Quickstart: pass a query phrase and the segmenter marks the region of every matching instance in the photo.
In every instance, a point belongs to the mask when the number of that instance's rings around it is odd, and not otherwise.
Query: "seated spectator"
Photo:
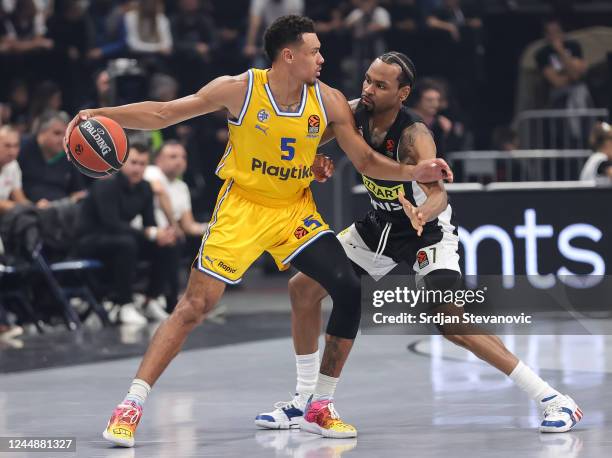
[[[95,95],[92,99],[83,104],[82,109],[112,106],[113,102],[111,97],[110,76],[108,71],[105,69],[99,71],[94,75]]]
[[[44,14],[41,14],[37,9],[33,0],[17,0],[13,11],[5,25],[8,35],[12,40],[10,43],[9,49],[14,52],[21,53],[32,51],[50,49],[53,47],[53,41],[45,37],[46,30]]]
[[[544,21],[544,32],[547,43],[536,54],[535,59],[540,70],[549,87],[549,105],[553,108],[587,108],[593,104],[587,87],[583,80],[587,66],[582,54],[582,48],[577,41],[566,39],[559,18],[549,18]]]
[[[141,325],[146,323],[146,319],[133,303],[133,285],[136,275],[139,260],[148,258],[151,262],[151,271],[146,295],[149,299],[158,297],[163,294],[167,279],[175,273],[169,271],[171,264],[168,259],[172,251],[167,248],[176,245],[176,234],[172,227],[161,228],[156,225],[154,213],[153,194],[151,187],[143,178],[146,167],[149,161],[149,150],[142,145],[132,144],[127,161],[118,173],[106,179],[96,181],[91,188],[89,194],[84,201],[77,231],[78,237],[76,252],[81,256],[99,258],[104,262],[106,273],[112,277],[111,299],[118,307],[118,318],[122,323]],[[157,303],[149,300],[144,313],[153,319],[162,319],[168,315],[157,307]],[[138,214],[142,219],[142,229],[136,229],[129,224]]]
[[[34,130],[35,135],[24,143],[18,160],[23,174],[23,188],[26,196],[40,208],[47,208],[52,201],[68,198],[75,202],[84,197],[85,193],[82,175],[67,159],[63,149],[63,138],[69,119],[68,115],[63,112],[49,111],[42,114],[38,120]]]
[[[434,80],[425,78],[416,83],[414,90],[409,99],[412,110],[423,119],[423,121],[431,131],[436,145],[438,157],[444,157],[446,150],[446,142],[453,129],[453,123],[446,117],[439,114],[441,108],[442,90],[441,86]]]
[[[388,11],[384,8],[380,6],[378,0],[359,0],[358,7],[349,13],[344,22],[345,27],[350,30],[352,38],[352,58],[357,68],[351,74],[353,75],[352,82],[350,86],[353,90],[361,87],[362,79],[360,75],[364,75],[372,60],[385,52],[386,44],[383,32],[387,31],[391,26],[391,18]]]
[[[178,228],[177,232],[192,237],[201,237],[208,226],[204,223],[196,222],[193,215],[189,188],[181,178],[187,169],[187,153],[183,145],[176,141],[171,140],[164,143],[155,157],[155,165],[148,166],[145,172],[144,177],[150,184],[156,197],[155,202],[155,216],[157,227],[162,228],[173,226]],[[178,294],[178,279],[181,245],[177,245],[172,258],[172,267],[168,270],[172,272],[166,301],[167,311],[171,312],[177,300]]]
[[[29,116],[31,123],[30,128],[34,122],[35,123],[38,117],[43,113],[49,111],[59,111],[62,109],[63,101],[62,91],[58,85],[52,81],[47,80],[40,83],[34,89],[30,106],[30,112]]]
[[[27,84],[22,80],[13,80],[9,86],[8,99],[3,113],[1,113],[0,124],[11,124],[21,134],[26,132],[30,123],[30,119],[29,114],[30,110],[29,106],[30,96]]]
[[[89,5],[89,12],[92,23],[92,40],[90,44],[93,47],[87,51],[87,58],[94,61],[118,57],[124,53],[127,48],[126,33],[124,15],[128,10],[131,2],[120,3],[118,6],[114,0],[97,0]]]
[[[6,125],[0,127],[0,219],[4,213],[12,210],[17,204],[30,204],[23,191],[22,186],[22,177],[21,170],[17,161],[20,147],[19,140],[19,132],[11,126]]]
[[[214,51],[214,60],[217,65],[211,77],[215,77],[224,73],[223,69],[228,74],[239,74],[249,65],[243,55],[243,38],[246,34],[248,19],[248,15],[244,14],[236,15],[236,11],[248,11],[250,0],[233,0],[231,3],[226,0],[213,0],[213,5],[214,9],[213,16],[217,32],[218,45]]]
[[[210,67],[212,52],[215,40],[215,28],[211,18],[201,12],[200,0],[179,0],[179,12],[171,19],[173,42],[178,66],[176,73],[182,82],[182,89],[184,93],[193,93],[202,87],[204,83],[210,80]]]
[[[580,176],[580,180],[588,180],[606,182],[612,182],[612,128],[610,124],[603,122],[594,126],[591,132],[590,141],[594,154],[589,157],[582,170]]]
[[[137,9],[129,11],[125,14],[125,22],[127,37],[127,43],[130,51],[138,54],[151,55],[168,55],[172,51],[173,43],[171,32],[170,23],[167,17],[163,12],[163,2],[160,0],[139,0]]]
[[[264,69],[267,65],[261,55],[261,49],[259,45],[264,30],[278,18],[282,16],[294,14],[299,15],[303,14],[304,10],[304,0],[251,0],[249,15],[249,22],[246,40],[246,44],[243,50],[244,56],[253,62],[253,66]]]

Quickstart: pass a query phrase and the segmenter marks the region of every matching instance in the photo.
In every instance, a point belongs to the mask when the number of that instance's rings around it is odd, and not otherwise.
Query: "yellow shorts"
[[[291,260],[316,239],[326,233],[333,233],[317,211],[310,189],[307,189],[302,198],[281,208],[265,205],[252,199],[230,179],[222,187],[208,228],[204,235],[198,255],[194,262],[193,267],[220,280],[229,284],[238,284],[251,264],[265,251],[271,254],[280,270],[287,269]]]

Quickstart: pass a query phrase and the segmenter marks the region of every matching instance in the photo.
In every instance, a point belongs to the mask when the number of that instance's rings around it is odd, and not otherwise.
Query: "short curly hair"
[[[302,40],[303,33],[315,33],[315,28],[314,23],[310,18],[297,15],[286,15],[278,18],[268,27],[264,34],[264,47],[266,54],[272,63],[274,62],[280,52],[285,46],[296,43]]]

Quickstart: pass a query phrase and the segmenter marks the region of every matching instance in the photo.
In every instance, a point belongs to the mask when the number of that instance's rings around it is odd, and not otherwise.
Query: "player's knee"
[[[194,327],[202,323],[206,315],[212,308],[214,304],[213,304],[204,297],[199,297],[185,293],[177,305],[173,313],[182,325],[188,327]]]
[[[306,308],[310,308],[320,302],[327,294],[327,293],[316,281],[305,275],[301,274],[297,274],[289,280],[289,291],[293,309],[298,311]]]

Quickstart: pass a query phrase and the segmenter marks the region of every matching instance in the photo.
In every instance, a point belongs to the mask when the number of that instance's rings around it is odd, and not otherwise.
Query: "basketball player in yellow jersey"
[[[196,94],[168,102],[145,102],[116,107],[81,111],[68,126],[66,139],[78,123],[92,116],[106,116],[131,129],[160,129],[203,114],[221,110],[227,110],[230,135],[228,145],[216,171],[226,181],[220,192],[213,215],[192,268],[186,291],[173,312],[155,333],[127,395],[114,411],[103,434],[106,439],[118,445],[131,447],[145,400],[152,386],[180,349],[190,331],[201,322],[223,294],[226,283],[237,283],[254,260],[267,250],[283,270],[291,263],[300,271],[319,282],[330,294],[334,304],[327,330],[325,351],[309,412],[319,434],[330,437],[355,437],[355,428],[341,421],[333,405],[331,397],[357,332],[360,316],[360,283],[337,239],[317,211],[309,187],[313,177],[311,169],[319,142],[326,126],[332,125],[338,142],[358,170],[369,177],[393,180],[430,182],[453,177],[445,161],[434,159],[411,166],[392,161],[372,150],[356,130],[352,114],[344,95],[317,80],[323,63],[319,42],[310,19],[297,16],[284,16],[274,22],[264,34],[265,48],[273,67],[268,70],[250,70],[238,76],[224,76],[211,81]]]

